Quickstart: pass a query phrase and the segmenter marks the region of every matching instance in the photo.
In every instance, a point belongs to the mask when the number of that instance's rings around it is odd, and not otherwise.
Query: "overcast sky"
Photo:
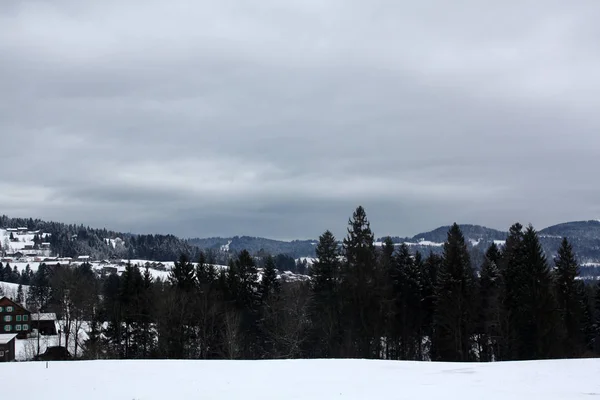
[[[531,223],[538,229],[562,221],[600,218],[600,1],[484,1],[282,0],[156,1],[4,0],[0,2],[0,147],[3,170],[0,180],[0,213],[62,221],[133,232],[173,233],[180,236],[251,235],[287,239],[316,237],[328,228],[341,237],[356,205],[364,205],[376,235],[411,235],[456,221],[506,229],[514,222]]]

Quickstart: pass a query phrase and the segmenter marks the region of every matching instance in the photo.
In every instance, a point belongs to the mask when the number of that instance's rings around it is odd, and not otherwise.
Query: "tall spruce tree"
[[[474,359],[473,353],[474,345],[472,338],[474,330],[474,311],[473,307],[474,293],[474,274],[464,237],[458,225],[455,222],[448,232],[447,240],[444,246],[443,261],[438,276],[435,293],[436,297],[436,308],[434,318],[434,359],[444,361],[469,361]]]
[[[432,347],[432,341],[434,328],[435,300],[435,288],[437,285],[437,276],[438,272],[441,268],[442,261],[442,257],[432,252],[429,255],[425,260],[422,266],[421,274],[422,282],[422,304],[421,308],[423,313],[422,318],[422,328],[421,328],[424,339],[427,338],[426,344],[427,350],[424,350],[424,355],[427,354],[429,360],[436,350]]]
[[[561,330],[559,325],[560,319],[557,313],[557,306],[552,287],[552,277],[536,231],[530,224],[523,235],[523,270],[519,275],[520,280],[516,283],[519,293],[519,303],[515,311],[517,315],[518,348],[517,359],[543,359],[560,356],[560,338]]]
[[[396,270],[395,249],[395,245],[391,237],[386,237],[383,241],[379,254],[378,262],[384,274],[384,279],[382,283],[382,321],[384,325],[385,349],[384,358],[389,359],[396,358],[398,350],[398,335],[394,289],[393,278]]]
[[[576,280],[579,274],[579,267],[577,262],[571,244],[564,237],[555,260],[554,281],[556,289],[556,294],[561,321],[561,325],[565,330],[562,344],[563,356],[570,357],[575,357],[579,356],[583,353],[585,346],[585,336],[581,329],[584,310],[581,295]]]
[[[479,307],[477,332],[479,336],[479,360],[488,362],[498,359],[498,343],[500,332],[501,307],[500,300],[501,280],[498,264],[500,262],[501,254],[496,244],[493,242],[486,252],[484,262],[481,268],[479,283]]]
[[[380,279],[374,242],[374,237],[364,207],[358,206],[348,224],[348,234],[343,243],[345,262],[342,268],[344,301],[343,308],[345,337],[344,342],[344,356],[366,358],[379,358],[381,353],[381,333],[382,329],[381,318],[381,304],[378,291],[380,283]]]
[[[519,344],[520,338],[518,329],[522,299],[522,287],[523,275],[525,270],[523,242],[523,225],[519,223],[515,223],[510,227],[508,236],[503,249],[503,256],[500,263],[501,283],[501,331],[497,357],[498,360],[514,360],[519,358]]]
[[[338,245],[336,238],[329,230],[319,236],[319,241],[316,247],[316,259],[310,269],[311,283],[311,299],[309,307],[309,313],[311,321],[311,348],[308,353],[315,358],[340,357],[342,332],[341,325],[340,272],[340,265]]]
[[[595,305],[593,331],[594,329],[594,335],[593,347],[596,354],[600,355],[600,282],[597,283],[595,290],[595,297],[594,301]]]
[[[419,267],[416,263],[407,245],[403,243],[400,247],[395,258],[395,267],[392,274],[392,280],[394,300],[394,332],[397,339],[398,348],[395,359],[417,359],[420,347],[419,342],[421,307],[421,284]]]

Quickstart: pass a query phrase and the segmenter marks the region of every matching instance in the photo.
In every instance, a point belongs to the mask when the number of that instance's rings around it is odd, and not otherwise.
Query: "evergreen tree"
[[[473,345],[472,336],[474,329],[474,312],[473,308],[474,290],[474,274],[464,237],[458,225],[455,222],[448,232],[448,237],[444,246],[443,261],[438,276],[435,293],[436,297],[436,306],[434,318],[434,347],[435,351],[434,359],[444,361],[468,361],[473,360]]]
[[[263,272],[262,277],[260,284],[260,292],[262,299],[263,304],[264,303],[268,302],[271,297],[279,295],[281,288],[277,275],[274,259],[268,255]]]
[[[501,332],[497,357],[498,360],[514,360],[519,358],[519,348],[520,334],[518,329],[519,325],[520,312],[522,301],[522,285],[525,268],[523,240],[523,226],[519,223],[515,223],[510,227],[508,236],[506,240],[500,265],[501,281]]]
[[[172,285],[176,286],[177,288],[186,292],[190,292],[195,286],[195,268],[186,255],[182,254],[177,262],[175,262],[174,266],[169,275],[169,279]]]
[[[422,311],[422,325],[421,329],[423,337],[429,338],[426,345],[428,348],[429,357],[436,352],[431,343],[434,329],[435,299],[435,288],[437,285],[437,275],[441,267],[443,259],[440,256],[431,252],[421,267],[422,287],[422,303],[421,307]]]
[[[342,269],[344,301],[343,308],[345,338],[344,339],[344,357],[379,358],[381,354],[381,337],[383,330],[380,292],[381,286],[373,235],[364,208],[359,206],[349,221],[348,234],[343,243],[344,255],[346,259]]]
[[[552,276],[545,257],[536,232],[531,225],[526,230],[523,236],[523,241],[524,269],[520,275],[521,280],[517,283],[520,294],[520,303],[516,312],[517,316],[518,348],[518,359],[542,359],[554,357],[560,355],[559,341],[560,331],[558,324],[560,320],[556,312],[557,308],[556,301],[552,291]]]
[[[579,274],[579,267],[574,255],[572,247],[566,238],[564,238],[558,251],[558,255],[555,259],[554,281],[556,289],[556,294],[561,320],[561,324],[564,328],[566,334],[563,341],[562,348],[566,357],[576,357],[581,355],[585,346],[584,340],[585,340],[584,332],[581,332],[583,312],[584,312],[582,298],[577,286],[576,279]]]
[[[398,352],[395,358],[402,359],[417,359],[420,347],[419,341],[421,308],[421,288],[420,275],[421,271],[413,258],[407,245],[403,243],[400,247],[396,256],[394,268],[391,275],[394,300],[394,334],[398,341]]]
[[[593,327],[594,325],[594,351],[600,355],[600,282],[597,283],[595,290],[595,305],[594,322]]]
[[[312,356],[320,358],[339,357],[341,352],[341,343],[342,333],[340,320],[341,316],[340,283],[340,265],[338,243],[331,231],[327,231],[319,237],[319,241],[316,247],[316,254],[317,258],[310,269],[312,295],[309,308],[309,313],[312,324],[310,344],[312,348],[309,352]]]
[[[479,282],[479,304],[478,325],[480,361],[485,361],[487,362],[496,360],[498,355],[498,342],[500,331],[501,306],[500,301],[501,279],[498,265],[501,255],[496,244],[493,242],[486,252],[485,258],[481,270]]]
[[[24,296],[22,283],[18,285],[17,293],[16,302],[21,305],[25,304],[24,303]]]

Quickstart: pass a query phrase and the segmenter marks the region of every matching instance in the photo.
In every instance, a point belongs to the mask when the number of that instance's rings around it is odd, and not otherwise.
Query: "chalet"
[[[56,313],[37,313],[33,312],[31,316],[32,323],[31,324],[33,328],[37,329],[39,334],[47,336],[50,335],[57,335],[56,322]]]
[[[18,334],[0,334],[0,362],[9,362],[15,360],[15,340]]]
[[[17,334],[19,339],[23,339],[27,337],[31,330],[31,313],[20,305],[14,302],[7,297],[2,297],[0,300],[0,333],[7,334]]]

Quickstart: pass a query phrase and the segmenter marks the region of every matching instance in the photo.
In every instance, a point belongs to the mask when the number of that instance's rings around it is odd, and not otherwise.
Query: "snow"
[[[35,312],[31,314],[31,320],[34,321],[55,321],[56,319],[56,314],[54,313],[39,313]]]
[[[482,239],[476,239],[478,240],[473,239],[469,239],[469,241],[473,247],[475,247],[479,245]]]
[[[299,262],[302,263],[306,261],[307,265],[308,266],[312,266],[317,260],[317,258],[311,257],[302,257],[295,259],[296,264],[297,263]]]
[[[495,240],[492,242],[498,246],[504,246],[506,242],[505,240]]]
[[[419,240],[419,241],[415,243],[408,242],[404,243],[409,246],[417,246],[417,245],[421,246],[425,246],[440,247],[444,245],[444,243],[440,243],[429,241],[423,240]]]
[[[225,252],[229,252],[230,248],[230,246],[232,242],[230,239],[226,245],[224,245],[220,246],[220,251]]]
[[[446,398],[450,399],[527,400],[589,399],[599,395],[600,360],[584,359],[578,360],[516,362],[477,364],[378,361],[374,360],[295,360],[255,361],[109,360],[65,362],[29,362],[0,364],[0,377],[11,384],[3,385],[2,398],[45,398],[53,392],[66,400],[86,399],[91,400],[119,399],[160,400],[175,398],[181,399],[310,400],[416,399],[423,400]],[[56,391],[48,390],[58,384],[60,388]]]
[[[16,301],[18,290],[18,284],[0,281],[0,297],[5,296],[14,301]],[[26,300],[28,295],[29,287],[28,285],[22,285],[23,292],[24,296],[24,300]]]
[[[40,231],[35,231],[17,232],[17,230],[4,229],[0,229],[0,244],[6,252],[11,253],[19,251],[24,252],[25,247],[34,245],[33,241],[35,236]],[[49,250],[44,251],[42,250],[36,250],[35,253],[44,253],[49,255]],[[41,238],[45,240],[50,237],[48,234],[42,234]],[[14,242],[10,240],[10,234],[12,233],[14,238],[19,240]]]
[[[444,245],[444,243],[438,243],[421,239],[416,242],[402,242],[408,246],[425,246],[440,247]],[[379,247],[383,246],[383,242],[379,242],[377,241],[373,244],[378,247]],[[394,243],[394,246],[399,246],[403,243]]]

